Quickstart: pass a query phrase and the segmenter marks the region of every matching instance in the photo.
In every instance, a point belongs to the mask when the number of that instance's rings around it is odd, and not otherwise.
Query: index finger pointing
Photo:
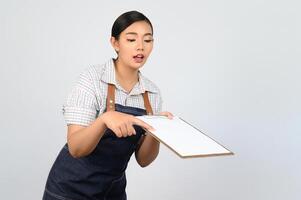
[[[137,118],[134,118],[134,119],[133,123],[142,127],[146,129],[151,131],[155,131],[155,130],[152,126],[141,120]]]

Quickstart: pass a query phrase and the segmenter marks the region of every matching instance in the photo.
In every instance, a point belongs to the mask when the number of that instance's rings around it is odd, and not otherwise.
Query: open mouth
[[[144,57],[144,55],[142,54],[138,54],[134,56],[133,57],[136,63],[137,62],[139,63],[143,61]]]

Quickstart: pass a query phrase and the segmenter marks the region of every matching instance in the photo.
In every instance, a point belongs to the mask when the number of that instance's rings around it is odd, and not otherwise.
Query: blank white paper
[[[154,127],[155,131],[149,132],[154,135],[158,139],[169,148],[179,155],[179,156],[184,158],[187,157],[210,156],[225,155],[229,155],[233,154],[233,153],[212,139],[177,116],[175,115],[173,119],[169,119],[164,116],[147,115],[143,116],[136,116],[138,118]]]

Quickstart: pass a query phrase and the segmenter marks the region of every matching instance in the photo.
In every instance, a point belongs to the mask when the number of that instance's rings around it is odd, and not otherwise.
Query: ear
[[[119,50],[119,41],[114,38],[116,37],[111,37],[110,40],[110,42],[112,46],[115,50],[117,53]]]

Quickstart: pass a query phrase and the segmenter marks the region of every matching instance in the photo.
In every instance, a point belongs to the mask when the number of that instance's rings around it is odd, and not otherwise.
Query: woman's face
[[[147,22],[143,21],[135,22],[129,26],[123,31],[121,33],[118,41],[113,37],[111,37],[111,42],[114,49],[118,51],[118,58],[123,64],[128,66],[134,69],[138,69],[143,66],[151,52],[153,47],[153,39],[151,27]]]

